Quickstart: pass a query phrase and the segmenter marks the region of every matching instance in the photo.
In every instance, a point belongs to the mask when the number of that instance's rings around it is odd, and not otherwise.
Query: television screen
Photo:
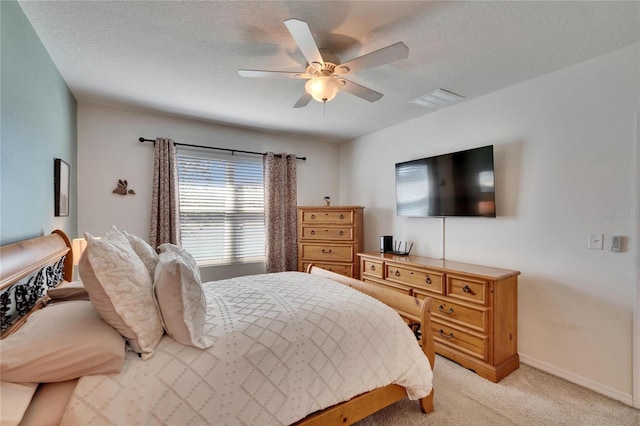
[[[493,153],[493,145],[400,163],[395,164],[397,216],[420,217],[473,216],[496,217]]]

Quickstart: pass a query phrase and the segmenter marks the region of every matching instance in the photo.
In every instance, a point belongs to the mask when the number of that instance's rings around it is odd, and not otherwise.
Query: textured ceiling
[[[77,100],[135,107],[246,127],[324,137],[338,141],[357,137],[434,111],[407,102],[440,87],[459,94],[469,100],[640,41],[640,2],[599,1],[491,2],[323,1],[19,1],[23,9]],[[410,49],[408,59],[352,74],[350,80],[385,94],[379,102],[371,103],[343,92],[324,107],[313,100],[306,108],[292,109],[304,89],[304,80],[242,78],[237,69],[304,71],[306,63],[282,21],[293,17],[307,21],[319,47],[331,49],[342,62],[402,40]]]

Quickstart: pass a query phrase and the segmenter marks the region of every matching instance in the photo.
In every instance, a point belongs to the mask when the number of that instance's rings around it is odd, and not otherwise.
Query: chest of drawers
[[[331,206],[329,207],[298,207],[298,269],[303,272],[312,263],[321,268],[354,278],[360,278],[358,258],[356,254],[363,248],[363,207],[355,206]]]
[[[431,330],[435,343],[437,353],[455,361],[485,378],[497,382],[519,367],[519,357],[517,351],[517,285],[518,271],[495,268],[417,256],[400,256],[371,252],[358,254],[362,270],[361,279],[371,285],[381,286],[420,298],[429,297],[433,299]]]

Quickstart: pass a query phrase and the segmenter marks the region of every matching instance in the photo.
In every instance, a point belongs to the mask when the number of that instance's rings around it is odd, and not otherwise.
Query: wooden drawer
[[[411,291],[411,289],[407,287],[405,287],[401,285],[394,285],[390,283],[382,283],[364,278],[363,281],[368,284],[384,288],[390,290],[396,291],[403,294],[410,295]]]
[[[440,294],[444,294],[443,281],[443,273],[435,272],[428,270],[415,270],[398,266],[386,264],[386,278],[387,280],[416,287],[436,293]]]
[[[489,338],[485,335],[478,335],[466,332],[439,322],[434,317],[431,323],[433,337],[435,342],[448,346],[488,362],[490,361],[489,344]]]
[[[308,226],[303,224],[301,227],[302,231],[302,235],[301,238],[307,240],[322,240],[345,241],[352,241],[354,238],[354,231],[352,227],[328,227]]]
[[[323,263],[307,262],[303,262],[302,266],[302,270],[305,272],[311,263],[315,266],[327,270],[343,275],[350,277],[354,277],[353,264],[341,264]]]
[[[328,262],[332,261],[336,262],[353,262],[354,256],[354,247],[351,245],[336,245],[328,244],[324,245],[318,244],[300,244],[301,258],[306,261],[307,259],[311,261],[316,260]]]
[[[297,211],[297,220],[298,267],[302,272],[310,262],[322,268],[358,279],[361,277],[360,271],[361,265],[356,253],[360,252],[363,246],[363,207],[355,206],[298,206]]]
[[[490,325],[490,309],[485,307],[470,307],[445,298],[439,298],[433,297],[432,315],[441,318],[449,323],[456,324],[484,333],[489,333]],[[418,298],[423,298],[429,294],[422,294],[416,289],[414,292]]]
[[[372,252],[359,253],[362,280],[398,287],[402,291],[409,289],[411,295],[419,299],[432,298],[431,331],[435,341],[436,352],[457,362],[489,380],[498,382],[519,367],[519,357],[517,351],[518,312],[517,301],[518,271],[412,255],[401,256]],[[378,268],[379,263],[383,266],[382,277]],[[374,266],[374,270],[369,269],[370,264]]]
[[[378,262],[366,259],[363,259],[362,264],[362,268],[361,273],[365,275],[382,279],[384,271],[384,267],[382,262]]]
[[[488,306],[489,304],[489,283],[484,280],[458,275],[452,274],[448,274],[446,278],[447,295],[454,298],[481,304]]]
[[[305,224],[322,223],[345,224],[350,224],[354,223],[354,212],[350,210],[313,211],[302,211],[302,223]]]

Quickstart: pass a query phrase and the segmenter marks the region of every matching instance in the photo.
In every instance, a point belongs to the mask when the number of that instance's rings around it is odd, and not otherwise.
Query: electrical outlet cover
[[[611,251],[614,252],[621,252],[622,250],[622,238],[624,237],[620,236],[616,235],[617,236],[612,236],[611,241]]]

